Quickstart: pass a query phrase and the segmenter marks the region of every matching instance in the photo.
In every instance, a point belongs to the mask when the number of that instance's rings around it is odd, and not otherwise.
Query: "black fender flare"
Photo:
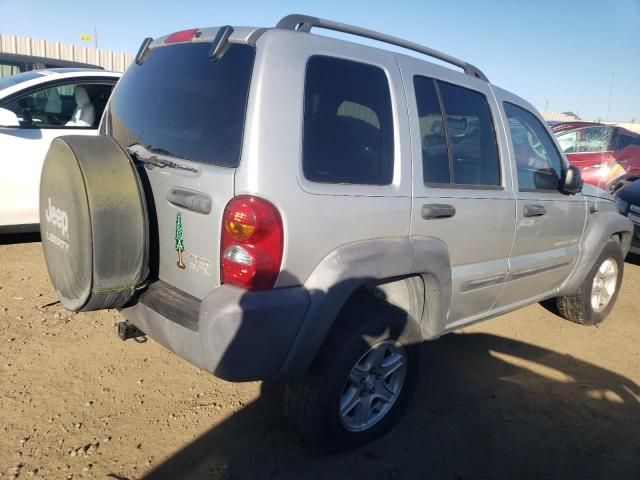
[[[448,315],[451,299],[451,267],[449,254],[445,243],[437,238],[422,236],[382,238],[357,242],[341,246],[324,257],[303,284],[310,297],[310,304],[292,345],[274,380],[279,380],[303,374],[315,356],[334,323],[340,311],[352,294],[361,287],[376,281],[418,274],[424,280],[427,308],[424,308],[420,324],[424,337],[435,337],[441,333]]]
[[[613,210],[595,212],[589,215],[582,242],[580,258],[572,274],[559,289],[558,296],[574,294],[588,274],[601,253],[610,237],[617,234],[621,234],[621,247],[623,251],[623,259],[627,254],[630,246],[631,236],[633,232],[633,223],[626,217]]]

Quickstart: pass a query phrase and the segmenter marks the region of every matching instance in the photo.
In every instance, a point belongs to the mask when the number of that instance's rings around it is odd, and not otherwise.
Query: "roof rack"
[[[436,50],[403,39],[362,28],[342,23],[299,14],[292,14],[282,18],[277,24],[275,28],[304,32],[309,32],[314,27],[346,33],[371,39],[394,45],[418,52],[461,68],[465,74],[488,82],[488,79],[482,71],[471,64]]]

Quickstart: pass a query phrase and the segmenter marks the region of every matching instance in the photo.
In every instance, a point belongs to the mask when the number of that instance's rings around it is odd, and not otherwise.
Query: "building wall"
[[[108,70],[123,72],[134,61],[134,56],[129,54],[98,49],[90,47],[74,45],[20,36],[0,34],[0,52],[30,55],[82,62],[100,66]],[[576,120],[572,117],[561,113],[551,112],[542,112],[543,118],[548,121],[569,121]],[[630,130],[640,132],[640,123],[623,123],[610,121],[605,123],[617,124]]]
[[[540,112],[543,118],[548,121],[577,121],[574,117],[560,113],[554,112],[547,112]],[[615,121],[601,121],[600,123],[616,125],[627,129],[636,132],[640,133],[640,123],[619,122]],[[586,121],[594,121],[596,120],[580,119]]]
[[[48,57],[50,58],[83,62],[100,66],[108,70],[123,72],[134,59],[133,55],[88,47],[75,45],[65,44],[57,42],[12,35],[0,34],[0,52]]]

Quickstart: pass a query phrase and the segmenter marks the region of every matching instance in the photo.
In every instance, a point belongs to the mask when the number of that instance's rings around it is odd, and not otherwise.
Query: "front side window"
[[[387,185],[393,181],[393,121],[390,92],[387,77],[383,70],[375,66],[327,56],[314,56],[309,59],[306,73],[303,138],[303,171],[305,178],[314,182],[340,184]]]
[[[418,76],[414,78],[420,129],[423,163],[423,179],[426,184],[446,184],[496,187],[500,185],[500,163],[493,122],[486,96],[478,92],[451,84]]]
[[[16,113],[22,128],[96,128],[113,87],[113,84],[85,83],[69,83],[43,89],[20,96],[3,105],[1,107]]]
[[[578,131],[574,130],[574,131],[567,132],[556,137],[561,149],[565,153],[572,153],[577,151],[578,135]]]
[[[532,114],[526,110],[513,104],[504,102],[504,107],[508,120],[518,177],[519,189],[523,191],[534,190],[548,190],[557,191],[564,169],[562,160],[549,134],[538,119]]]

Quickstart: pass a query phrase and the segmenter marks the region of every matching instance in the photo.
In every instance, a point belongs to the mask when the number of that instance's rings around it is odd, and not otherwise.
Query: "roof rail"
[[[314,27],[346,33],[371,39],[394,45],[418,52],[461,68],[465,74],[488,82],[489,80],[481,70],[471,64],[436,50],[397,37],[384,34],[370,30],[342,23],[299,14],[292,14],[284,17],[277,23],[276,28],[303,32],[309,32]]]

